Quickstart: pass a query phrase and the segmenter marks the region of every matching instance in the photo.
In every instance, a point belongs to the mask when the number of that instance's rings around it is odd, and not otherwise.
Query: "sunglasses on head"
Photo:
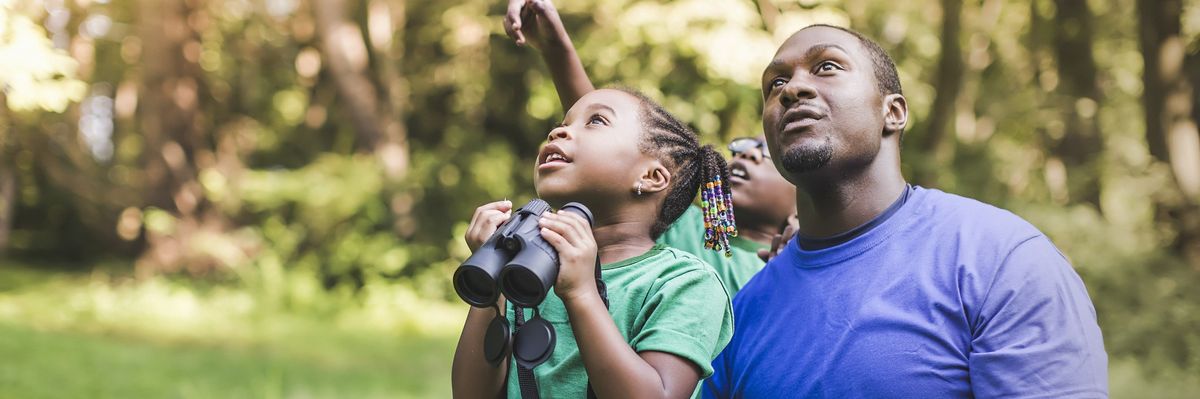
[[[764,158],[770,158],[765,141],[754,137],[735,138],[727,145],[733,157],[753,149],[759,149]]]

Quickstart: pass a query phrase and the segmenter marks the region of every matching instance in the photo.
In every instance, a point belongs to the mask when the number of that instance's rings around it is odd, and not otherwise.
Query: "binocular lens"
[[[459,293],[467,301],[472,304],[485,305],[492,299],[496,297],[496,287],[494,281],[483,271],[479,269],[467,269],[462,271],[460,278],[455,280],[459,286]]]
[[[506,295],[515,303],[523,305],[537,305],[544,294],[539,277],[527,268],[514,268],[503,274],[503,278],[502,286],[504,287]]]

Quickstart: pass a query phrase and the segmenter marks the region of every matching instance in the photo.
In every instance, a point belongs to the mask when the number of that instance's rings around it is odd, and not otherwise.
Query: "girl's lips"
[[[552,160],[550,161],[544,162],[538,165],[537,169],[540,171],[546,170],[550,170],[565,166],[571,163],[560,160]]]
[[[560,147],[552,143],[543,147],[540,152],[538,158],[538,166],[552,162],[571,162],[571,158],[567,156],[565,152]]]

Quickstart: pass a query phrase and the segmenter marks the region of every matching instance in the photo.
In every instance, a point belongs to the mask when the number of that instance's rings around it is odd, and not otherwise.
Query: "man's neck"
[[[798,217],[800,222],[798,235],[817,238],[829,237],[845,232],[870,221],[882,213],[903,193],[906,183],[899,171],[898,159],[877,159],[870,166],[858,173],[838,178],[824,179],[813,178],[797,185],[796,192]],[[881,150],[880,157],[885,155]]]

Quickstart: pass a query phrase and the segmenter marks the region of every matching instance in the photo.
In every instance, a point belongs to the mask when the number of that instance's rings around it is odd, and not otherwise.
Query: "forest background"
[[[448,397],[450,356],[466,309],[448,285],[453,269],[469,254],[462,237],[474,207],[496,199],[526,200],[532,196],[531,165],[540,141],[562,115],[550,78],[534,50],[515,46],[503,33],[501,0],[0,0],[0,334],[0,397]],[[933,3],[872,0],[561,0],[557,5],[591,76],[598,84],[621,83],[646,91],[714,144],[761,133],[758,76],[784,37],[811,22],[848,26],[875,38],[896,60],[911,112],[903,150],[904,172],[911,182],[964,195],[1012,210],[1045,231],[1071,260],[1094,299],[1109,355],[1112,397],[1188,397],[1200,389],[1200,262],[1200,0],[941,0]]]

